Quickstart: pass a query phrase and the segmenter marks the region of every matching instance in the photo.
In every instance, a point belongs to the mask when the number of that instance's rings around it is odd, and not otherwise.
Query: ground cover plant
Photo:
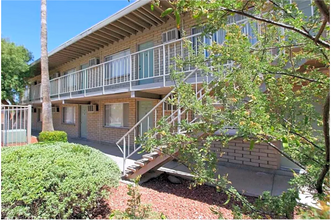
[[[1,205],[2,209],[1,212],[2,218],[50,218],[54,219],[79,218],[86,218],[105,217],[109,215],[110,211],[104,200],[109,194],[109,189],[117,186],[120,178],[120,172],[118,166],[111,159],[100,152],[90,147],[77,144],[58,142],[52,143],[40,143],[21,147],[1,148],[1,162],[2,166],[1,175],[2,179],[1,194],[2,198]]]

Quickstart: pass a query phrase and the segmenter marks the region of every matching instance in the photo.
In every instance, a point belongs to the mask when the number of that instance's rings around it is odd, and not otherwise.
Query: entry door
[[[81,123],[80,129],[81,137],[83,138],[87,138],[87,114],[88,106],[86,105],[81,105],[81,112],[80,113],[81,117],[81,121],[80,119]]]
[[[138,104],[138,121],[140,121],[153,107],[153,102],[151,101],[139,101]],[[143,134],[147,131],[148,131],[148,127],[151,128],[153,127],[154,121],[154,114],[151,114],[149,118],[150,119],[145,118],[140,126],[142,126],[139,128],[139,132]],[[149,122],[149,127],[148,124],[148,120]]]
[[[139,71],[139,79],[143,79],[141,80],[139,80],[139,84],[143,84],[152,83],[154,82],[154,79],[146,79],[153,76],[154,68],[154,58],[153,49],[152,49],[141,53],[139,53],[139,61],[138,65]],[[146,43],[138,45],[138,51],[140,51],[153,47],[153,42],[151,41]]]

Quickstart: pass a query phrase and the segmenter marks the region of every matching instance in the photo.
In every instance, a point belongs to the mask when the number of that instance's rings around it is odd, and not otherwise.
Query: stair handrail
[[[202,94],[202,92],[205,88],[202,87],[199,91],[196,91],[196,95],[200,93],[200,97],[196,99],[199,100],[200,100],[205,97],[206,93],[211,91],[211,90],[215,88],[216,84],[215,83],[212,87],[208,88],[207,88],[206,92]],[[173,116],[176,115],[179,110],[178,108],[177,110],[176,110],[170,115],[165,119],[167,120],[172,117],[175,117],[168,123],[171,123],[179,117],[177,114],[177,116]],[[207,85],[210,85],[215,79],[214,77],[211,81],[207,82]],[[229,64],[225,64],[224,66],[228,66],[232,67],[233,63],[227,63]],[[187,110],[188,109],[184,109],[183,112],[182,110],[180,116],[182,116]],[[189,123],[193,123],[197,118],[196,117]],[[213,68],[212,66],[209,68]]]
[[[176,88],[174,88],[159,102],[143,117],[130,129],[115,143],[123,154],[123,151],[119,145],[120,142],[124,140],[124,138],[128,135],[136,128],[152,113],[172,95]],[[183,80],[184,82],[193,74],[197,71],[198,71],[198,68],[196,68],[188,74]]]

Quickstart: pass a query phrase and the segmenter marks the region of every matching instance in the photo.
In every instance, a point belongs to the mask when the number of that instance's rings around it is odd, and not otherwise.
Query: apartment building
[[[189,54],[184,46],[186,40],[190,40],[193,48],[197,50],[200,40],[207,42],[215,41],[219,43],[223,43],[225,33],[221,30],[215,33],[208,39],[202,36],[194,21],[189,14],[183,15],[181,23],[181,29],[176,29],[176,21],[173,15],[161,16],[163,11],[172,6],[166,1],[161,1],[160,6],[151,11],[150,7],[151,1],[141,0],[133,3],[64,43],[49,53],[49,66],[54,129],[66,131],[70,137],[82,138],[95,141],[117,143],[126,159],[136,151],[135,147],[131,152],[125,151],[125,146],[131,146],[135,138],[154,126],[161,117],[167,115],[173,115],[177,110],[177,115],[181,115],[176,107],[167,103],[164,98],[169,96],[174,82],[170,78],[171,69],[178,70],[174,58],[180,56],[188,59]],[[249,151],[249,144],[241,140],[232,141],[224,156],[218,159],[222,162],[275,170],[280,169],[282,165],[287,164],[276,151],[265,144],[256,145],[253,151]],[[35,69],[35,76],[30,80],[31,84],[24,94],[21,102],[33,104],[32,129],[41,131],[42,122],[40,78],[40,59],[31,64]],[[210,79],[195,70],[193,66],[187,66],[180,70],[186,72],[187,82],[195,85],[198,96],[201,83]],[[256,40],[254,37],[253,28],[246,18],[239,16],[234,16],[232,22],[243,24],[243,32],[249,36],[253,44]],[[309,1],[304,1],[305,5],[300,5],[308,14],[312,12]],[[221,148],[220,143],[215,143],[214,150]],[[186,117],[193,118],[187,113]]]

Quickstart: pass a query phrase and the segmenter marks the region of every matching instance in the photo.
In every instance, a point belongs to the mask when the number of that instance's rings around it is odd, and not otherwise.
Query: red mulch
[[[154,211],[165,214],[167,218],[174,219],[216,219],[219,217],[212,213],[210,209],[212,207],[219,209],[222,213],[224,218],[229,219],[233,219],[231,208],[233,203],[231,202],[224,206],[228,196],[224,193],[220,193],[216,192],[215,188],[206,185],[198,186],[192,189],[189,189],[190,181],[181,179],[182,183],[180,184],[174,184],[168,181],[166,175],[161,175],[159,178],[150,180],[149,182],[142,184],[139,188],[142,195],[141,198],[142,203],[147,204],[151,204]],[[120,182],[120,186],[116,189],[113,189],[109,199],[109,204],[112,210],[118,209],[124,211],[127,206],[126,204],[129,197],[127,194],[127,185]],[[254,197],[248,197],[249,200],[254,200]]]

